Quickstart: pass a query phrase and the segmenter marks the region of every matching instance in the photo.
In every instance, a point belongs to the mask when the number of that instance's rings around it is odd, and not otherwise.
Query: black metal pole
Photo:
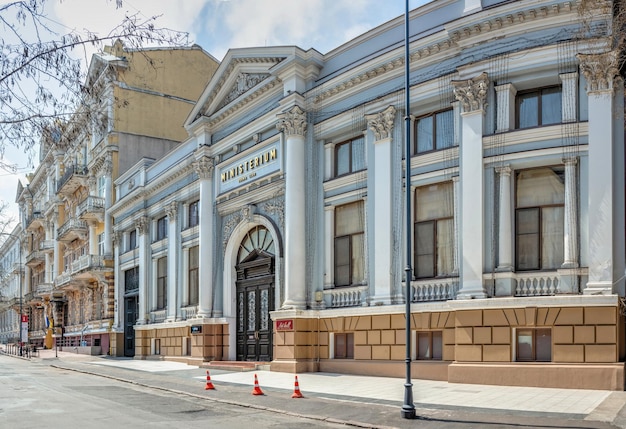
[[[24,355],[23,354],[23,336],[22,332],[23,316],[23,297],[22,274],[22,245],[21,238],[18,237],[19,255],[18,267],[19,285],[20,295],[19,297],[20,301],[19,310],[20,308],[19,327],[19,342],[20,346],[19,351],[20,356]]]
[[[410,111],[409,74],[410,70],[409,59],[409,0],[406,0],[405,5],[405,110],[405,129],[406,133],[405,140],[405,192],[406,200],[405,204],[406,230],[406,253],[405,284],[406,288],[405,295],[405,300],[406,308],[405,312],[406,322],[406,355],[405,359],[406,367],[406,374],[404,398],[404,402],[401,413],[403,418],[408,419],[414,419],[416,415],[413,397],[411,374],[411,283],[412,276],[411,257],[411,233],[410,176],[410,156],[411,152],[410,129]]]

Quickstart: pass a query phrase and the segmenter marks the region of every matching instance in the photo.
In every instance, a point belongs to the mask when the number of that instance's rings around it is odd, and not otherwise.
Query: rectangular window
[[[346,286],[364,283],[364,263],[365,259],[364,240],[364,206],[362,201],[357,202],[335,207],[335,223],[334,258],[335,286]]]
[[[339,359],[354,359],[354,333],[335,333],[334,336],[335,341],[334,358]]]
[[[516,254],[516,270],[522,271],[537,270],[550,270],[559,268],[562,264],[564,259],[564,167],[544,168],[517,171],[515,176],[516,180],[515,244]]]
[[[156,241],[158,241],[166,238],[167,236],[168,223],[167,218],[166,216],[165,216],[158,219],[157,222]]]
[[[167,305],[167,257],[162,257],[157,260],[157,309],[165,309]]]
[[[199,246],[194,246],[189,249],[189,261],[188,284],[188,295],[189,305],[194,305],[198,304],[199,296]]]
[[[103,176],[99,176],[98,179],[98,196],[104,198],[105,196],[106,182],[106,178]]]
[[[452,181],[417,188],[415,193],[414,255],[415,278],[425,278],[444,277],[452,275],[454,267],[454,224],[453,220],[454,206]]]
[[[417,332],[417,360],[442,360],[442,331],[434,331],[430,332]]]
[[[98,235],[98,247],[99,255],[104,255],[105,252],[104,247],[104,238],[105,234],[103,233],[99,234]]]
[[[129,232],[128,237],[128,244],[127,251],[137,248],[137,231],[138,230],[134,229]]]
[[[188,219],[188,227],[190,228],[198,225],[199,223],[199,201],[196,201],[189,204]]]
[[[337,177],[365,169],[365,150],[364,137],[359,137],[348,141],[340,143],[335,146],[335,177]]]
[[[551,336],[551,330],[547,328],[529,329],[524,328],[516,330],[516,361],[526,361],[549,362],[551,361],[551,349],[552,345]]]
[[[442,111],[433,113],[417,119],[415,123],[415,134],[416,138],[415,153],[421,153],[444,149],[454,146],[454,116],[452,108]]]
[[[562,123],[562,90],[560,86],[554,86],[530,91],[519,92],[516,97],[516,126],[519,129],[556,124]]]
[[[138,290],[139,286],[139,267],[135,267],[124,271],[124,284],[125,292],[127,293]]]

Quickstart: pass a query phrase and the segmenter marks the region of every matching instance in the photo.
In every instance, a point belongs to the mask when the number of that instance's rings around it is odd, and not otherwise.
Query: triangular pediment
[[[226,108],[237,104],[264,91],[268,85],[275,85],[277,78],[272,73],[272,69],[287,58],[293,55],[294,47],[264,47],[262,48],[249,48],[233,49],[229,51],[211,79],[186,121],[187,126],[191,124],[201,117],[211,117]]]

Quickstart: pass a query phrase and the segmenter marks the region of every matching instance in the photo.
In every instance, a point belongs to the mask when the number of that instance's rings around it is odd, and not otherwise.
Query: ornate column
[[[285,197],[285,298],[283,309],[293,308],[298,309],[306,309],[306,240],[305,197],[306,193],[305,178],[305,134],[307,125],[305,112],[298,106],[294,106],[291,110],[278,116],[279,120],[277,127],[285,136],[285,168],[286,172]]]
[[[166,213],[168,220],[168,244],[167,267],[167,308],[166,321],[172,322],[179,319],[179,300],[177,300],[178,295],[177,291],[179,283],[178,274],[178,221],[177,217],[178,211],[178,202],[174,201],[166,205]]]
[[[391,294],[393,283],[393,218],[392,214],[393,202],[392,198],[393,192],[392,177],[391,173],[394,169],[393,162],[392,138],[396,109],[392,106],[388,106],[384,111],[364,116],[374,137],[373,144],[374,153],[373,160],[373,166],[370,166],[368,174],[373,175],[373,180],[368,182],[372,189],[368,189],[368,195],[373,198],[373,222],[375,234],[371,243],[374,253],[374,265],[371,270],[370,282],[371,304],[375,305],[386,304],[391,304],[392,299]],[[407,168],[410,176],[410,164],[411,154],[406,154]]]
[[[324,279],[324,289],[331,289],[334,285],[334,243],[335,221],[335,205],[324,206],[325,226],[325,232],[324,239],[325,249],[324,253],[325,255],[324,262],[325,260]]]
[[[105,202],[104,227],[104,255],[112,255],[112,221],[111,216],[107,213],[112,204],[112,180],[113,164],[110,157],[104,162],[102,169],[105,179],[105,196],[104,194]]]
[[[619,55],[617,50],[599,54],[577,54],[581,70],[587,81],[589,119],[588,170],[588,241],[589,275],[587,284],[583,292],[587,294],[601,294],[624,293],[624,148],[624,120],[623,105],[624,87],[619,72]]]
[[[499,216],[498,233],[499,237],[498,256],[498,262],[497,271],[511,271],[513,266],[512,259],[512,226],[511,209],[512,205],[511,194],[511,169],[509,164],[495,169],[499,176]]]
[[[562,123],[575,122],[577,119],[578,93],[578,72],[573,72],[571,73],[564,73],[559,75],[562,85]]]
[[[460,261],[459,257],[460,251],[459,247],[460,225],[460,202],[461,188],[460,184],[459,175],[452,177],[453,187],[453,193],[454,209],[453,213],[454,235],[454,246],[453,255],[454,259],[453,264],[453,274],[458,276],[460,272]]]
[[[579,293],[579,273],[576,271],[579,265],[578,260],[578,198],[577,167],[578,157],[569,157],[562,160],[565,165],[564,215],[564,261],[561,267],[558,271],[560,279],[559,289],[561,293]]]
[[[511,169],[509,165],[505,165],[494,169],[499,177],[499,201],[498,224],[498,263],[496,269],[497,272],[507,274],[500,274],[495,281],[495,296],[514,296],[515,292],[515,282],[512,275],[513,269],[513,230],[512,207],[513,205],[511,191]]]
[[[199,298],[197,315],[202,318],[214,317],[214,304],[213,300],[214,294],[213,274],[214,246],[214,228],[215,222],[213,210],[214,197],[213,184],[214,162],[213,158],[208,157],[206,153],[209,149],[203,146],[196,150],[195,156],[196,160],[193,165],[194,169],[198,175],[199,179],[199,229]]]
[[[149,303],[150,305],[148,282],[148,271],[151,267],[149,256],[150,258],[149,245],[149,228],[150,222],[147,217],[140,217],[135,222],[135,226],[138,232],[138,247],[139,295],[137,324],[146,324],[149,320]]]
[[[484,212],[484,175],[482,139],[483,135],[483,119],[485,112],[487,94],[489,83],[486,72],[472,79],[457,81],[452,81],[455,97],[462,103],[462,139],[460,143],[460,169],[461,197],[460,236],[461,244],[460,289],[458,295],[459,299],[483,298],[487,297],[483,283],[484,239]]]

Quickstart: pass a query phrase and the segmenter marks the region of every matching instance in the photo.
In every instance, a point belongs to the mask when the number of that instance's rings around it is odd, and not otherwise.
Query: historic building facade
[[[624,197],[624,87],[620,71],[622,47],[615,44],[612,2],[437,0],[410,12],[410,117],[405,106],[403,16],[389,22],[325,54],[292,46],[229,50],[183,124],[190,137],[163,156],[136,157],[130,167],[111,176],[115,192],[104,214],[112,220],[114,297],[109,329],[115,339],[114,354],[143,358],[269,362],[273,371],[323,371],[402,376],[405,356],[405,300],[411,300],[412,367],[414,376],[457,382],[614,389],[624,389],[625,204]],[[406,232],[404,172],[409,171],[411,230]],[[404,260],[412,260],[410,295],[405,297]],[[404,154],[405,124],[410,127],[411,151]],[[410,255],[405,254],[406,237],[411,237]]]
[[[18,343],[21,335],[20,310],[25,306],[22,298],[25,294],[27,298],[29,291],[24,291],[24,255],[23,244],[20,239],[21,235],[21,226],[17,225],[12,231],[0,234],[0,238],[2,241],[2,246],[0,246],[0,343],[4,344],[11,343]],[[26,341],[26,336],[22,338]]]
[[[113,242],[113,225],[107,211],[114,202],[113,181],[143,156],[160,157],[177,145],[187,135],[181,125],[217,65],[217,61],[200,48],[157,48],[138,51],[127,49],[119,41],[92,57],[85,86],[88,95],[86,101],[69,120],[52,125],[43,135],[40,150],[39,166],[29,177],[26,186],[18,185],[17,201],[20,205],[22,233],[25,252],[26,311],[31,314],[29,342],[50,348],[54,345],[80,347],[80,352],[96,354],[112,354],[123,340],[111,334],[115,310]]]

